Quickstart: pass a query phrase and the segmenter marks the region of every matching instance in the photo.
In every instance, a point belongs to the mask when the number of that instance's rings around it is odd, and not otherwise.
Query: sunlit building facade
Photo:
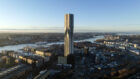
[[[65,17],[65,24],[64,28],[65,26],[65,31],[64,44],[64,56],[68,56],[68,55],[73,53],[73,47],[74,49],[73,44],[73,35],[74,21],[74,15],[72,14],[66,14]]]

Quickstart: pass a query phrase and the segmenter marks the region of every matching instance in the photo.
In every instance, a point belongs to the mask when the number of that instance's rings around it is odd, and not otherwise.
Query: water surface
[[[20,52],[20,48],[21,49],[28,46],[31,47],[38,47],[42,46],[43,47],[47,47],[51,45],[58,44],[64,44],[64,42],[53,42],[49,43],[45,42],[47,43],[43,42],[36,42],[38,43],[30,44],[21,44],[15,45],[11,45],[0,47],[0,51],[5,50],[11,50]],[[73,42],[81,42],[88,41],[93,43],[98,39],[102,39],[105,37],[103,36],[97,36],[95,37],[82,40],[77,40]]]

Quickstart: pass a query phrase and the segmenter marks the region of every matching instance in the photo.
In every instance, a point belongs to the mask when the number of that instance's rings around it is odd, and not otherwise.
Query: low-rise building
[[[134,48],[138,48],[138,44],[134,44]]]
[[[43,64],[44,62],[44,58],[39,57],[35,56],[19,56],[19,59],[27,63],[28,64],[35,64],[37,67]]]
[[[37,50],[35,53],[35,54],[43,57],[47,56],[51,56],[52,55],[51,52],[41,51]]]
[[[61,56],[59,56],[58,59],[58,64],[67,64],[67,57]]]
[[[140,55],[140,50],[131,50],[129,51],[138,55]]]

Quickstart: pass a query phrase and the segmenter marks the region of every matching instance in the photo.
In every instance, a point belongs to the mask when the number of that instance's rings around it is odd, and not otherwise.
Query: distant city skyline
[[[15,31],[20,32],[24,31],[28,32],[64,32],[64,18],[64,14],[69,13],[73,13],[75,16],[75,30],[73,31],[80,32],[139,32],[140,30],[140,4],[140,0],[1,0],[0,3],[0,32],[6,32]]]

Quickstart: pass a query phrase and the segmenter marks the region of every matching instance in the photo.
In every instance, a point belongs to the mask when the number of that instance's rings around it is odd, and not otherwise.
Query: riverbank
[[[31,44],[21,44],[15,45],[11,45],[0,47],[0,51],[7,50],[20,51],[20,49],[21,49],[28,46],[33,47],[39,47],[39,46],[43,47],[47,47],[51,45],[58,44],[64,44],[64,42],[63,41],[59,41],[57,42],[47,42],[45,43],[39,42]],[[98,39],[102,39],[105,37],[103,36],[95,36],[97,37],[93,37],[88,39],[78,40],[73,41],[75,42],[79,42],[88,41],[93,43],[94,42]],[[40,43],[40,44],[39,45],[39,43]],[[41,43],[42,43],[42,44],[41,45]]]
[[[5,46],[11,45],[26,44],[33,44],[37,42],[53,42],[64,41],[64,34],[62,33],[0,33],[0,47]],[[94,33],[96,34],[92,33],[75,33],[74,36],[74,40],[81,40],[94,37],[94,36],[99,34]]]

